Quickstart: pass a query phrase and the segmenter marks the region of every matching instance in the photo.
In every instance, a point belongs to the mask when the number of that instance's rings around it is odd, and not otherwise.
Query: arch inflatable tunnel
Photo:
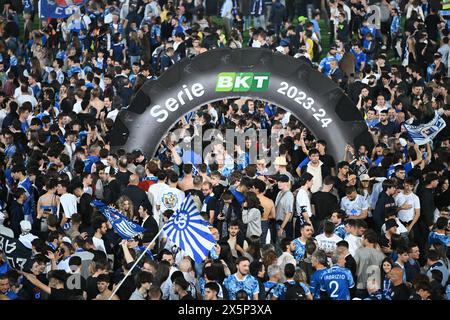
[[[187,58],[173,65],[156,80],[146,82],[139,90],[127,109],[120,112],[112,129],[111,138],[111,145],[114,149],[123,148],[128,151],[139,148],[148,157],[154,156],[162,140],[177,121],[184,115],[208,103],[227,98],[247,97],[269,101],[289,111],[303,123],[316,138],[327,140],[328,152],[337,160],[342,159],[344,155],[344,148],[347,143],[357,147],[362,144],[372,147],[373,143],[366,124],[356,106],[338,85],[315,69],[300,60],[264,49],[249,48],[241,49],[231,49],[225,48],[208,51],[191,59]]]

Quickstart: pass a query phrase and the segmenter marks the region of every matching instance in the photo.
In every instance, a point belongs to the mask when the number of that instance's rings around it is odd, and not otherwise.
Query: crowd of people
[[[439,1],[382,1],[378,4],[381,26],[372,25],[370,4],[365,1],[255,0],[182,0],[135,0],[117,1],[91,0],[66,19],[39,19],[37,4],[29,1],[4,2],[0,22],[0,236],[16,239],[31,252],[31,258],[22,269],[13,269],[3,247],[0,251],[0,299],[45,300],[193,300],[329,300],[450,300],[449,269],[449,217],[450,199],[448,166],[450,151],[449,124],[431,142],[418,146],[402,125],[407,119],[416,124],[426,123],[437,114],[449,123],[449,41],[447,21],[439,15]],[[346,157],[338,159],[327,153],[327,141],[312,135],[303,124],[280,106],[253,99],[225,99],[202,107],[173,126],[177,131],[167,136],[154,157],[145,157],[143,150],[111,149],[110,133],[119,112],[126,108],[143,83],[157,79],[166,69],[179,61],[221,47],[239,48],[246,47],[265,48],[306,61],[343,88],[366,121],[374,144],[342,146]],[[188,194],[193,196],[217,243],[203,262],[196,262],[160,232]],[[215,136],[206,157],[187,148],[201,129],[233,130],[242,134],[266,129],[276,137],[277,148],[246,138],[245,145],[226,150],[225,134]],[[146,230],[135,239],[123,240],[104,216],[90,204],[97,198]],[[270,153],[274,163],[250,153],[252,146]],[[133,269],[136,260],[149,244],[151,249]]]

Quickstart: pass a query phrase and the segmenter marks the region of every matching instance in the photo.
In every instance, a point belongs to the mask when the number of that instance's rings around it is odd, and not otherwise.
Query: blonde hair
[[[121,196],[117,201],[116,203],[119,211],[125,216],[129,219],[132,219],[134,216],[134,207],[132,202],[130,198],[126,196]],[[129,205],[129,209],[127,210],[125,210],[125,202],[128,201]]]

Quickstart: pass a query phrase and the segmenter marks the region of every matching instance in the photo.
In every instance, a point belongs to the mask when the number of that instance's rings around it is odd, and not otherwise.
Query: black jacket
[[[82,223],[82,227],[86,227],[90,225],[91,223],[92,216],[92,212],[93,208],[90,204],[92,200],[92,196],[88,193],[84,193],[80,198],[80,200],[77,206],[78,213],[81,215]]]
[[[428,188],[422,187],[421,189],[420,186],[417,195],[420,198],[421,212],[418,222],[421,224],[424,224],[428,227],[433,225],[434,217],[434,212],[436,208],[435,205],[433,193],[433,190]]]
[[[148,208],[151,208],[151,205],[148,199],[147,195],[142,189],[137,186],[133,185],[128,185],[122,193],[122,195],[126,196],[130,198],[133,204],[134,209],[134,213],[137,217],[139,207],[141,204]]]
[[[158,232],[159,230],[158,225],[155,219],[151,216],[149,216],[143,224],[143,227],[145,230],[143,234],[143,238],[142,241],[143,243],[147,243],[151,242]]]
[[[9,221],[10,219],[11,228],[14,232],[15,238],[19,237],[21,233],[20,223],[23,219],[24,221],[24,216],[23,205],[18,203],[17,201],[13,201],[11,205],[10,214]]]
[[[105,204],[109,205],[114,203],[119,199],[120,195],[120,186],[117,180],[115,179],[111,181],[104,187],[103,193],[104,199],[103,198]]]

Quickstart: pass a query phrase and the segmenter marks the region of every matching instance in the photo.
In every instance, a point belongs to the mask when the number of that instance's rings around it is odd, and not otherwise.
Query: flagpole
[[[163,228],[161,228],[157,234],[145,249],[139,257],[135,262],[128,272],[127,272],[125,276],[118,285],[113,291],[111,295],[108,299],[109,300],[113,299],[112,298],[118,290],[129,275],[139,262],[149,249],[158,237],[163,230]]]

